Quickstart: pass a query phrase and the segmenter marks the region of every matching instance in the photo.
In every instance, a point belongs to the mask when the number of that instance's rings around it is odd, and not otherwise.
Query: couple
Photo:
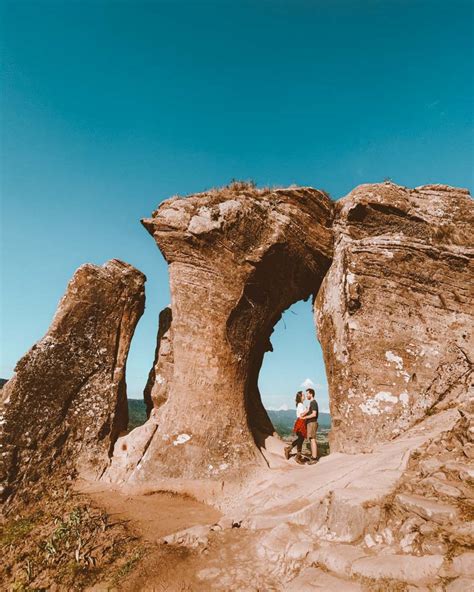
[[[308,464],[313,464],[317,462],[317,446],[316,435],[318,424],[317,422],[319,413],[318,405],[315,399],[315,390],[309,387],[306,391],[306,398],[309,402],[309,407],[306,409],[303,403],[304,399],[303,391],[299,391],[296,395],[296,412],[297,418],[293,430],[297,437],[292,444],[285,447],[285,457],[289,460],[291,451],[296,445],[297,449],[297,454],[296,458],[297,462],[303,462],[302,453],[302,449],[304,441],[307,437],[310,441],[311,451],[311,457]]]

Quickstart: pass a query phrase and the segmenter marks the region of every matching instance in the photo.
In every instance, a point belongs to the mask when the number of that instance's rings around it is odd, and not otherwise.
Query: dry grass
[[[233,179],[229,184],[221,187],[215,187],[205,191],[199,195],[208,196],[217,196],[221,198],[230,198],[236,195],[243,194],[254,197],[268,195],[276,188],[264,187],[258,188],[256,184],[253,180],[237,180]]]
[[[357,579],[365,588],[371,592],[406,592],[408,589],[408,585],[405,583],[397,581],[384,578],[375,580],[370,578],[358,577]]]
[[[0,584],[1,589],[19,592],[46,590],[55,584],[66,590],[76,591],[101,580],[117,581],[134,569],[143,556],[145,547],[129,534],[122,523],[112,523],[106,513],[90,505],[89,500],[83,496],[73,495],[68,488],[51,486],[49,491],[34,505],[31,511],[27,505],[22,511],[19,507],[16,515],[4,521],[0,529],[0,546],[3,568]]]

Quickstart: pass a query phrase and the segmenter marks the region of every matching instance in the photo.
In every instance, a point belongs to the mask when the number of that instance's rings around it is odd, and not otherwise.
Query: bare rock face
[[[101,267],[89,264],[81,266],[74,275],[60,303],[48,332],[16,365],[15,373],[2,390],[2,470],[3,494],[6,499],[14,492],[34,487],[36,481],[52,474],[56,467],[76,469],[85,475],[95,477],[102,473],[108,463],[112,447],[119,433],[127,427],[128,413],[126,396],[125,367],[130,344],[136,325],[144,309],[144,275],[129,265],[117,260],[111,260]]]
[[[315,316],[328,374],[332,420],[331,451],[359,452],[371,450],[376,443],[393,438],[433,411],[460,404],[467,399],[472,377],[474,275],[472,233],[474,218],[473,202],[467,190],[440,185],[429,185],[410,190],[390,183],[359,186],[336,204],[334,261],[318,295],[315,305]]]
[[[264,462],[256,444],[263,447],[265,438],[273,433],[273,427],[261,403],[257,380],[264,353],[271,348],[269,337],[282,312],[293,303],[316,292],[329,266],[332,253],[332,203],[324,193],[310,188],[260,191],[243,184],[216,191],[165,201],[151,217],[143,221],[169,263],[172,304],[172,322],[162,319],[155,365],[147,391],[155,407],[153,421],[157,428],[131,480],[146,481],[159,477],[216,480],[233,475],[240,476],[251,467]]]
[[[153,408],[158,408],[166,401],[168,394],[168,388],[173,375],[174,359],[172,345],[173,340],[171,323],[172,321],[172,314],[171,307],[168,306],[160,312],[159,319],[159,324],[154,363],[150,371],[147,383],[144,392],[144,398],[147,409],[147,413],[149,416]]]

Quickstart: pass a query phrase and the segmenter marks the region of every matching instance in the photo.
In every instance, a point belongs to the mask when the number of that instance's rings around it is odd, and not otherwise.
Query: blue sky
[[[165,198],[227,183],[232,178],[253,179],[260,185],[304,184],[323,188],[337,199],[362,182],[379,182],[388,177],[407,186],[436,182],[472,187],[473,142],[472,101],[472,3],[468,1],[277,0],[195,2],[108,2],[3,2],[1,20],[3,87],[1,110],[2,271],[0,376],[9,377],[16,361],[47,329],[59,299],[75,269],[86,260],[100,264],[112,257],[122,258],[147,274],[147,310],[137,329],[129,359],[128,378],[130,396],[139,398],[153,357],[158,311],[169,302],[166,266],[152,240],[138,222]],[[310,305],[297,304],[277,327],[273,339],[275,352],[267,355],[260,382],[268,406],[291,405],[294,392],[305,378],[325,384],[324,368],[312,325]]]

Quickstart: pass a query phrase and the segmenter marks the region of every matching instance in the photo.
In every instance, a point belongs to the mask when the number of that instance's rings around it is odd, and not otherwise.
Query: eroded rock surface
[[[412,189],[387,183],[360,186],[336,204],[334,261],[317,298],[315,310],[319,338],[322,343],[329,384],[332,422],[331,449],[350,452],[370,450],[379,442],[395,437],[429,413],[461,403],[468,398],[472,377],[474,278],[472,231],[474,224],[473,202],[467,190],[440,185],[430,185]]]
[[[40,479],[46,480],[56,467],[76,469],[91,477],[98,477],[108,464],[112,446],[119,433],[127,427],[128,413],[126,396],[125,367],[130,344],[137,322],[144,310],[144,275],[129,265],[117,260],[111,260],[101,267],[89,264],[83,265],[75,272],[59,305],[49,330],[16,365],[15,373],[2,390],[2,481],[4,485],[4,498],[16,490],[28,490]]]
[[[170,305],[161,311],[159,317],[159,323],[154,363],[150,371],[147,383],[144,392],[144,398],[147,408],[147,413],[149,416],[153,408],[157,409],[165,402],[168,396],[168,390],[173,377],[174,363],[174,358],[172,346],[173,342],[172,321],[172,311]]]
[[[155,407],[156,430],[131,480],[145,481],[160,477],[216,480],[231,473],[238,477],[252,466],[264,462],[255,442],[262,446],[265,438],[273,433],[273,427],[261,403],[257,380],[264,353],[271,348],[269,337],[282,312],[296,301],[308,297],[316,291],[329,266],[332,253],[332,234],[330,229],[333,205],[325,193],[309,188],[257,190],[247,185],[235,185],[230,188],[166,201],[143,224],[153,236],[169,264],[172,310],[171,328],[161,334],[155,368],[150,375],[154,385],[149,394]]]

